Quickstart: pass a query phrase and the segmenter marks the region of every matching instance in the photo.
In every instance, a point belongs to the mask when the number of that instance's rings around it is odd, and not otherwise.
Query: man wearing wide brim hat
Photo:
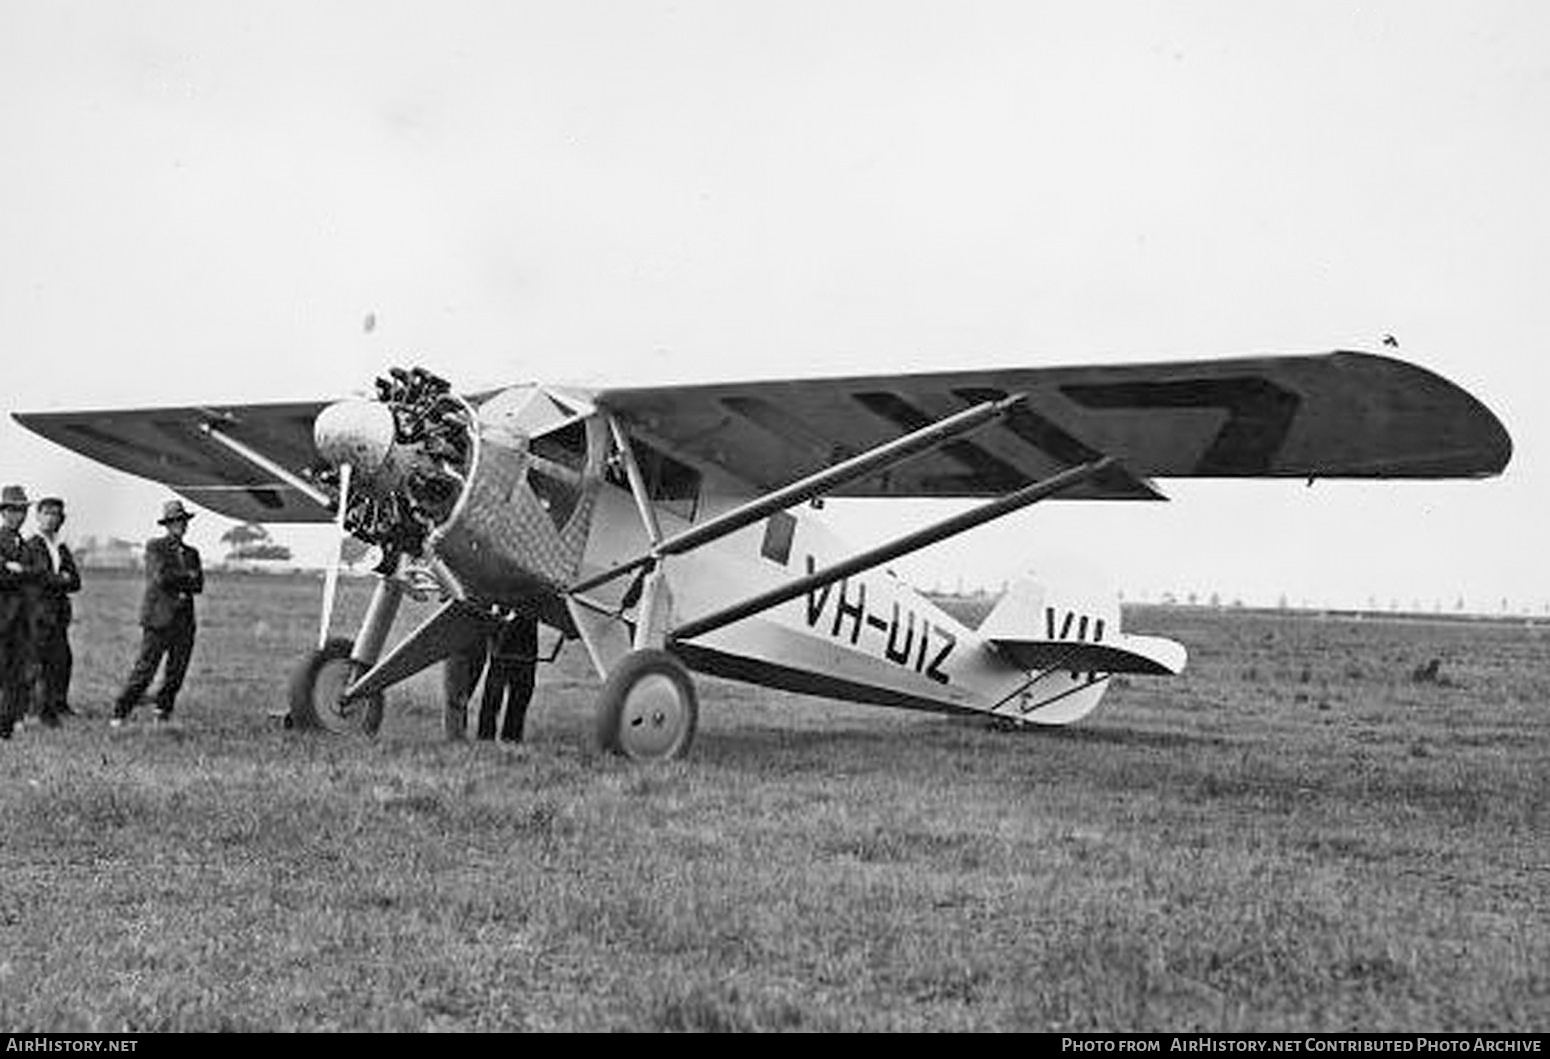
[[[162,516],[157,520],[159,525],[168,526],[173,523],[182,523],[186,529],[188,522],[193,518],[195,513],[186,509],[181,500],[175,498],[164,502]]]
[[[35,576],[30,553],[20,533],[30,505],[24,489],[18,485],[0,486],[0,739],[10,739],[16,724],[27,712],[30,702],[28,683],[31,649],[31,620],[29,595]]]
[[[194,596],[203,592],[203,573],[198,551],[182,541],[193,514],[176,498],[165,502],[159,522],[167,533],[148,542],[145,549],[146,584],[140,612],[142,643],[130,675],[114,703],[112,725],[121,725],[148,689],[164,657],[166,662],[160,687],[154,696],[157,721],[170,719],[190,661],[196,633]]]

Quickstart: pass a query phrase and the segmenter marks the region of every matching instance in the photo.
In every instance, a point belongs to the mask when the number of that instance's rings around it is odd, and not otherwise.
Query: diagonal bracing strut
[[[570,594],[582,593],[653,563],[663,557],[690,551],[745,527],[773,513],[817,497],[855,479],[871,474],[1008,414],[1026,395],[1019,394],[977,405],[846,460],[662,540],[654,539],[650,552],[576,583],[568,590]],[[629,480],[638,505],[648,513],[651,506],[633,472]],[[615,423],[616,440],[627,457],[626,469],[632,467],[623,433]]]
[[[199,425],[203,434],[249,463],[275,476],[280,482],[304,495],[325,509],[333,509],[337,501],[315,485],[231,436],[215,422],[207,421]]]
[[[792,581],[751,597],[739,603],[685,623],[671,630],[671,640],[685,640],[707,633],[769,609],[857,573],[877,566],[997,518],[1109,471],[1119,461],[1112,455],[1077,466],[1004,496]]]

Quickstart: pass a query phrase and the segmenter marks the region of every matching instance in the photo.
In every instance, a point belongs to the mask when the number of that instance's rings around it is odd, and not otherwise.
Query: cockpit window
[[[637,438],[630,438],[630,446],[643,478],[649,499],[664,511],[686,521],[693,521],[697,511],[701,488],[701,475],[699,471]],[[624,469],[611,460],[606,471],[607,481],[626,490],[630,489]]]
[[[584,421],[576,419],[531,438],[530,450],[534,455],[568,468],[579,473],[585,465],[587,452],[587,440]]]
[[[528,484],[557,527],[562,529],[573,514],[581,497],[579,478],[569,481],[535,465],[528,470]]]
[[[563,528],[581,500],[583,475],[587,454],[587,435],[583,420],[576,419],[531,437],[528,444],[530,457],[528,484],[558,528]]]
[[[538,387],[522,386],[505,390],[485,402],[478,410],[485,443],[526,449],[528,457],[527,484],[558,529],[563,529],[577,509],[583,496],[583,481],[588,459],[588,433],[583,415],[570,405]]]

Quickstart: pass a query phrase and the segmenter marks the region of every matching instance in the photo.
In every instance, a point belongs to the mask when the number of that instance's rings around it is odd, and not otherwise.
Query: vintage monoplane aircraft
[[[165,484],[189,500],[240,521],[329,522],[381,550],[373,599],[353,641],[328,637],[337,566],[327,576],[320,647],[299,665],[290,690],[290,719],[300,726],[375,732],[387,689],[524,612],[583,644],[603,684],[596,725],[602,746],[639,760],[682,756],[695,736],[699,703],[689,670],[854,701],[948,712],[975,712],[1036,724],[1069,724],[1092,711],[1114,673],[1178,674],[1186,661],[1181,644],[1122,631],[1117,597],[1057,578],[1016,583],[973,630],[901,582],[886,566],[897,557],[1044,499],[1162,500],[1154,477],[1420,478],[1482,477],[1500,473],[1511,456],[1510,437],[1490,411],[1452,383],[1407,362],[1363,353],[1338,353],[1112,366],[1055,367],[592,390],[531,384],[464,396],[426,370],[393,370],[371,397],[344,401],[16,414],[23,426],[99,462]],[[849,553],[809,510],[828,497],[980,497],[980,505],[871,549]],[[418,585],[434,584],[445,603],[391,650],[384,650],[401,600]]]

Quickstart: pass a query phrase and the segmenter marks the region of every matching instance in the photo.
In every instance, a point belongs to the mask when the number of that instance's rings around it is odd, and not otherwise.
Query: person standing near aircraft
[[[30,505],[22,486],[6,485],[0,491],[0,739],[10,739],[18,722],[26,715],[30,700],[28,680],[31,664],[31,641],[32,629],[30,592],[35,573],[31,553],[20,533]]]
[[[500,739],[506,742],[522,742],[526,712],[534,690],[537,650],[538,624],[536,618],[526,614],[517,614],[490,639],[489,657],[477,730],[478,740],[495,739],[497,717],[504,703],[505,712],[500,727]]]
[[[178,499],[166,501],[159,523],[165,528],[165,535],[147,542],[145,553],[146,585],[141,608],[142,641],[139,654],[124,687],[114,703],[111,725],[120,726],[145,694],[164,656],[166,660],[162,683],[155,696],[157,721],[169,720],[187,670],[195,640],[196,625],[193,595],[201,594],[204,582],[199,552],[183,540],[193,514]]]
[[[72,618],[71,594],[81,589],[81,580],[70,549],[58,535],[65,518],[64,501],[56,496],[39,499],[36,506],[37,531],[27,542],[36,576],[32,586],[33,656],[37,669],[36,693],[40,719],[45,726],[58,727],[60,715],[73,712],[68,703],[68,693],[74,658],[68,640],[68,628]]]
[[[490,644],[486,638],[480,636],[466,647],[449,655],[443,664],[444,716],[444,733],[447,741],[463,741],[466,737],[468,704],[486,666]]]

